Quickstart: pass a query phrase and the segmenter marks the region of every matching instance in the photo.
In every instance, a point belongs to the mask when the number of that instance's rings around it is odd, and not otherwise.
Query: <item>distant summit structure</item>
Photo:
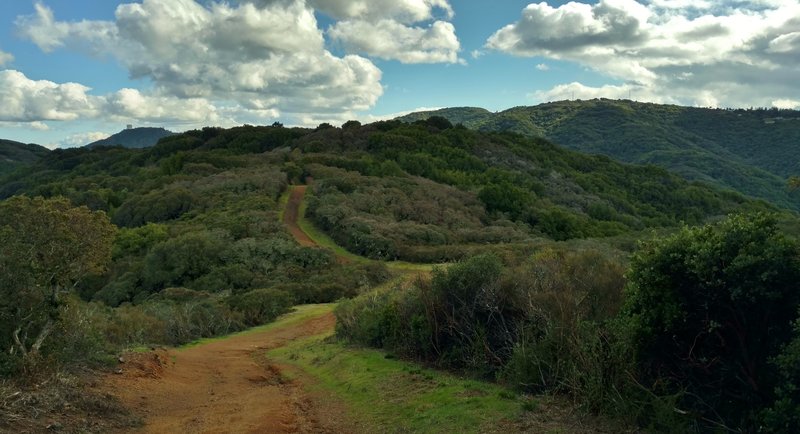
[[[145,148],[153,146],[162,138],[176,134],[163,128],[155,128],[145,127],[135,128],[129,124],[126,129],[105,139],[88,144],[86,147],[92,148],[100,146],[121,146],[127,148]]]

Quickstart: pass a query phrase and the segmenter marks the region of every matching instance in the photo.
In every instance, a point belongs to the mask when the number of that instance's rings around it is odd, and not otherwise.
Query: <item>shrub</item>
[[[246,325],[251,326],[263,324],[271,321],[275,319],[279,316],[289,311],[293,303],[293,299],[292,295],[284,291],[273,289],[257,289],[246,293],[232,296],[227,300],[229,307],[233,310],[242,314],[242,319]]]
[[[797,284],[800,279],[800,247],[780,234],[772,217],[763,214],[734,216],[717,224],[693,229],[684,229],[675,235],[647,244],[633,257],[624,318],[631,334],[632,344],[639,363],[644,384],[654,384],[657,391],[669,393],[686,390],[682,405],[699,419],[747,430],[757,429],[759,411],[773,404],[779,377],[775,364],[771,362],[792,338],[792,323],[796,319],[800,300]]]

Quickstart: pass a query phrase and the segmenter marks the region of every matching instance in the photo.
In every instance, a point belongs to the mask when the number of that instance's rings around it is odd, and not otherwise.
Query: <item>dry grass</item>
[[[110,431],[138,426],[141,422],[130,414],[115,398],[94,389],[96,373],[91,372],[78,375],[62,373],[49,374],[22,382],[18,380],[4,380],[0,382],[0,432],[27,433],[55,432],[70,433],[105,433]]]

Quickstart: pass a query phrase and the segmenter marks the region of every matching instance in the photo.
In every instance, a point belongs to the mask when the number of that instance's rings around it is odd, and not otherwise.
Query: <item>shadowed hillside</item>
[[[586,101],[561,101],[530,107],[516,107],[496,114],[473,108],[456,108],[416,113],[400,118],[404,121],[414,121],[436,115],[481,131],[508,131],[530,136],[544,137],[566,147],[588,153],[606,155],[625,162],[657,165],[673,171],[690,180],[701,180],[767,200],[784,207],[800,210],[800,194],[787,192],[785,179],[800,172],[796,147],[800,140],[800,112],[789,110],[727,110],[685,107],[616,100],[599,99]]]
[[[174,133],[163,128],[151,128],[143,127],[124,130],[105,139],[88,144],[87,147],[110,146],[121,146],[127,148],[144,148],[153,146],[162,138],[173,135]]]
[[[34,163],[49,152],[47,148],[34,144],[25,144],[9,140],[0,139],[0,176],[9,172],[22,165]]]

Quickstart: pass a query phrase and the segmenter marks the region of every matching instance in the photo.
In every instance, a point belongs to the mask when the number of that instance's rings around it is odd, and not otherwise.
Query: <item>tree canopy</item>
[[[91,211],[85,207],[74,207],[64,198],[43,199],[18,196],[0,203],[0,301],[0,340],[5,348],[11,348],[10,353],[18,353],[24,357],[38,353],[51,331],[64,293],[72,290],[80,280],[90,274],[102,272],[111,259],[112,244],[116,230],[103,211]]]

